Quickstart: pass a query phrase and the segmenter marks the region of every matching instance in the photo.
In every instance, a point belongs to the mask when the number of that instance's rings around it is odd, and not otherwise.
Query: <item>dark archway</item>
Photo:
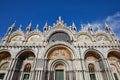
[[[4,71],[1,73],[0,74],[0,80],[3,80],[5,75],[5,73],[9,66],[11,58],[11,54],[9,52],[6,51],[0,52],[0,70]]]
[[[14,73],[13,78],[12,80],[20,80],[18,79],[22,76],[21,73],[23,72],[24,72],[24,64],[31,62],[32,64],[35,58],[35,54],[31,51],[27,50],[29,51],[26,51],[22,52],[19,56],[18,54],[17,60],[17,64],[16,64]],[[22,72],[21,72],[21,71],[22,71]]]

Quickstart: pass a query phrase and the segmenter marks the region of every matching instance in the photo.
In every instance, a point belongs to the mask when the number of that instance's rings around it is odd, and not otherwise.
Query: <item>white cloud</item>
[[[106,22],[108,22],[112,28],[116,35],[119,39],[120,41],[120,12],[116,12],[118,13],[113,14],[115,15],[109,16],[106,18]]]
[[[98,27],[99,23],[102,30],[105,30],[104,23],[107,22],[111,27],[119,40],[120,40],[120,12],[118,12],[110,16],[107,16],[105,19],[97,21],[92,22],[91,24],[93,27],[95,32],[97,29],[97,25]],[[88,27],[88,25],[86,24],[84,24],[85,29],[89,28]]]

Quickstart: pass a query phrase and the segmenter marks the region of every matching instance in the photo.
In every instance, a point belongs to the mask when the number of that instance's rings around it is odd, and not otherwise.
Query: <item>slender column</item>
[[[12,80],[13,76],[15,72],[15,70],[17,63],[18,59],[14,59],[14,61],[11,68],[11,73],[9,78],[6,79],[11,80]]]
[[[32,71],[31,79],[34,80],[35,74],[36,63],[37,61],[36,60],[38,59],[35,59],[33,63],[33,73]]]
[[[108,80],[114,80],[114,77],[113,77],[111,69],[107,59],[108,58],[104,59],[103,63],[104,61],[106,65],[105,67],[107,68],[104,68],[108,70],[106,71],[108,75]]]
[[[48,79],[46,80],[50,80],[50,71],[48,71],[48,77],[47,75]]]
[[[50,71],[50,80],[54,80],[54,71]]]
[[[82,58],[80,46],[78,45],[79,52],[80,60],[82,71],[83,76],[83,80],[85,80],[85,76],[84,72],[85,64],[83,63],[85,63],[83,59]]]
[[[43,71],[41,69],[41,75],[40,80],[44,80],[42,79],[43,73]]]
[[[41,79],[40,78],[40,69],[38,72],[38,79],[37,80]]]
[[[66,80],[70,80],[68,78],[68,71],[66,71]]]
[[[37,70],[34,70],[33,74],[34,73],[33,79],[36,80],[37,78]]]
[[[30,80],[32,80],[33,70],[31,71]]]
[[[22,80],[22,79],[24,76],[24,72],[22,70],[21,73],[20,80]]]
[[[7,70],[4,80],[8,79],[6,78],[10,76],[9,75],[11,72],[11,65],[13,64],[13,60],[15,59],[11,58],[8,68],[8,72]]]

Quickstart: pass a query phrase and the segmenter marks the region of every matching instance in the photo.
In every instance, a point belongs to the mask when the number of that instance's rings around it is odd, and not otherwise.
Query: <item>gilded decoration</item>
[[[62,28],[63,25],[59,23],[57,26],[58,28]]]
[[[57,48],[59,49],[54,49],[54,50],[50,52],[50,54],[48,58],[50,59],[59,58],[65,58],[70,59],[71,58],[70,51],[66,50],[68,49],[61,48]]]

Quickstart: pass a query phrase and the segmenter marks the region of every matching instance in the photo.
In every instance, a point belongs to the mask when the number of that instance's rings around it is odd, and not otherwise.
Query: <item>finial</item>
[[[48,26],[48,23],[46,21],[45,26]]]
[[[83,31],[84,27],[83,24],[81,24],[81,28]]]
[[[48,30],[48,26],[47,21],[44,26],[44,31],[47,31]]]
[[[31,21],[28,26],[32,26],[32,21]]]
[[[36,28],[37,31],[39,26],[39,25],[37,23]]]
[[[8,29],[7,34],[9,34],[13,31],[15,27],[16,21],[14,21],[14,22]]]
[[[108,32],[112,29],[111,28],[105,21],[105,28]]]
[[[71,30],[76,31],[76,27],[74,21],[72,24]]]
[[[23,30],[20,28],[22,28],[22,24],[19,25],[19,30]]]
[[[98,30],[101,30],[100,25],[99,23],[97,26]]]
[[[89,22],[88,24],[88,31],[92,34],[93,33],[92,30],[93,32],[92,26]]]
[[[91,25],[92,24],[88,23],[88,27],[91,27]]]
[[[30,30],[31,32],[32,23],[33,22],[30,22],[26,29],[28,33]]]
[[[72,26],[75,26],[75,23],[73,21]]]
[[[59,21],[62,21],[61,16],[59,16]]]
[[[109,26],[105,21],[105,26],[108,27]]]

